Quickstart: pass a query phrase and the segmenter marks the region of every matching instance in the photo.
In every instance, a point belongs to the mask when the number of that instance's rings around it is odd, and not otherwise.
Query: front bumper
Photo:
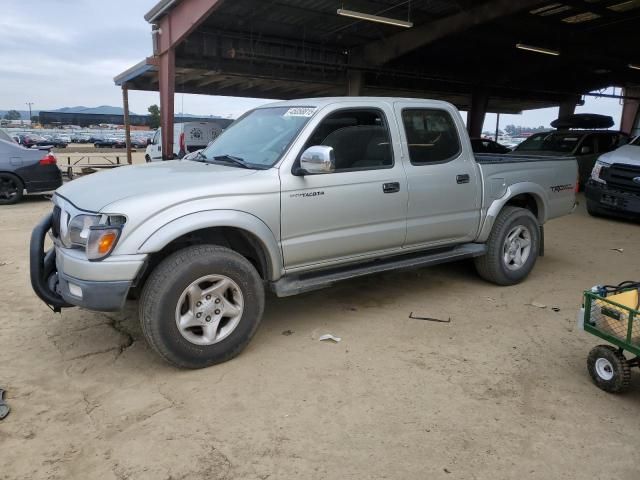
[[[640,195],[636,193],[624,191],[616,188],[612,188],[605,184],[589,180],[585,189],[585,194],[587,201],[591,207],[614,214],[640,217]]]
[[[32,233],[30,249],[30,271],[32,287],[37,295],[55,311],[74,306],[78,306],[97,311],[116,311],[122,309],[129,290],[146,260],[146,255],[131,255],[111,257],[99,262],[91,262],[83,257],[83,251],[62,248],[57,245],[45,253],[44,244],[46,236],[52,225],[53,215],[49,214],[35,227]]]

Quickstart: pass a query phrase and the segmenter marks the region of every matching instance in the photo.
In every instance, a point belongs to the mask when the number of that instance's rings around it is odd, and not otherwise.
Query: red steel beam
[[[175,85],[175,48],[181,42],[217,8],[222,4],[224,0],[182,0],[159,20],[159,28],[158,47],[155,53],[158,60],[159,75],[160,107],[162,135],[162,153],[165,160],[173,158],[174,107]]]
[[[199,25],[217,8],[223,3],[223,0],[181,0],[177,5],[161,18],[159,24],[160,30],[158,48],[158,54],[161,55],[170,49],[175,47],[190,33]]]
[[[175,50],[171,48],[159,56],[159,80],[160,102],[160,110],[162,134],[162,155],[164,160],[173,159],[174,108],[175,80]]]

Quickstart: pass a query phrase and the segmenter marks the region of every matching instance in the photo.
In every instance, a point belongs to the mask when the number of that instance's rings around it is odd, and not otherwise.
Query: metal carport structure
[[[571,113],[584,94],[611,86],[624,87],[622,128],[628,132],[637,124],[640,77],[640,55],[636,46],[640,24],[640,0],[461,0],[454,2],[442,0],[162,0],[144,16],[152,26],[153,55],[114,78],[117,85],[127,89],[160,91],[162,128],[166,131],[173,130],[174,92],[283,99],[319,96],[356,95],[425,97],[448,100],[467,113],[470,134],[479,136],[486,112],[513,113],[528,109],[560,105],[562,113]],[[411,21],[414,26],[406,28],[337,15],[337,9],[344,7],[358,12]],[[163,135],[163,152],[172,152],[172,135]]]

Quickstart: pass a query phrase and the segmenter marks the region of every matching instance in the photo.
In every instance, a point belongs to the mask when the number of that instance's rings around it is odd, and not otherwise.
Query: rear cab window
[[[402,112],[402,122],[406,137],[408,150],[411,164],[416,165],[423,165],[448,162],[459,155],[461,148],[457,128],[450,114],[444,110],[427,108],[404,108]]]

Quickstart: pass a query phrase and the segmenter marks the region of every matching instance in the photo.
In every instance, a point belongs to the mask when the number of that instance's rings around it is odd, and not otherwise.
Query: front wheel
[[[507,206],[497,216],[487,243],[487,254],[475,259],[476,269],[481,277],[493,283],[500,285],[512,285],[521,282],[531,271],[538,257],[540,242],[540,231],[536,217],[528,210],[522,208]]]
[[[254,266],[245,258],[230,249],[212,245],[199,245],[183,249],[166,258],[150,275],[144,287],[140,300],[139,313],[143,333],[150,346],[169,363],[181,368],[202,368],[229,360],[239,354],[251,340],[261,320],[264,306],[264,288],[260,277]]]

